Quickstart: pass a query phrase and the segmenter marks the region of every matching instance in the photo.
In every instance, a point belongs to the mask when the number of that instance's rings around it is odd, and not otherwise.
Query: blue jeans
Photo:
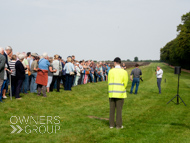
[[[130,92],[132,94],[133,93],[133,89],[136,83],[135,95],[136,93],[137,95],[138,90],[139,82],[140,84],[140,79],[138,78],[133,78],[133,80]]]
[[[161,93],[161,84],[162,78],[157,78],[157,84],[159,91],[160,95]]]
[[[101,73],[101,77],[104,82],[105,80],[103,73]]]
[[[64,90],[71,90],[72,84],[73,76],[69,74],[66,74],[66,80]]]
[[[3,93],[2,93],[4,88],[5,88],[7,80],[4,80],[2,86],[0,90],[1,90],[0,93],[0,101],[2,98]]]
[[[94,77],[92,73],[90,73],[90,75],[88,76],[90,76],[89,80],[90,82],[94,82]]]
[[[35,83],[37,75],[37,72],[33,73],[32,73],[30,77],[31,77],[30,90],[31,93],[37,93],[37,84]]]
[[[25,78],[22,84],[22,86],[21,90],[22,88],[21,92],[23,93],[27,93],[28,88],[29,84],[29,78],[28,74],[25,74]]]

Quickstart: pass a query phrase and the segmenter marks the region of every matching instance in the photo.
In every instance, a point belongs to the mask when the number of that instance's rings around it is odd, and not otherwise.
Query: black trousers
[[[16,84],[16,76],[12,76],[11,74],[11,84],[12,96],[15,96]]]
[[[54,86],[56,79],[57,81],[57,90],[59,93],[60,89],[60,82],[61,78],[58,76],[53,76],[53,78],[52,82],[50,86],[50,91],[53,91]]]
[[[97,80],[98,76],[97,78],[97,74],[98,73],[94,72],[94,82],[95,82],[99,81]]]
[[[66,75],[62,75],[60,78],[60,82],[62,79],[63,85],[64,88],[66,80]]]
[[[80,85],[84,82],[82,82],[84,74],[85,73],[81,73],[81,75],[78,81],[78,85]]]
[[[24,80],[16,80],[16,87],[15,94],[15,98],[20,98],[19,94],[20,94],[22,84]]]

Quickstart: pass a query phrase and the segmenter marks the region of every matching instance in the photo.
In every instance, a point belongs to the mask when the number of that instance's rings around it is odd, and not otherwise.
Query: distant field
[[[144,82],[140,82],[139,92],[137,95],[133,94],[129,94],[131,83],[131,81],[128,82],[127,92],[128,96],[124,103],[123,112],[123,123],[124,129],[110,129],[108,120],[109,114],[109,106],[107,90],[107,83],[103,82],[77,86],[73,88],[73,92],[65,91],[62,89],[60,93],[55,92],[48,94],[48,98],[39,97],[35,94],[23,95],[22,100],[8,99],[4,100],[5,102],[0,104],[1,108],[0,121],[0,143],[12,142],[13,143],[27,143],[25,142],[34,143],[47,143],[45,142],[60,143],[70,142],[83,143],[99,142],[106,143],[124,143],[128,142],[135,143],[190,143],[190,95],[190,74],[188,73],[182,72],[180,79],[180,95],[187,105],[185,107],[183,103],[177,105],[172,102],[168,104],[166,104],[170,99],[176,95],[177,85],[177,75],[174,75],[174,70],[166,65],[159,63],[151,63],[150,65],[139,67],[142,69]],[[164,72],[162,84],[162,94],[159,95],[156,83],[155,70],[157,65],[160,65]],[[30,117],[29,121],[21,120],[23,116]],[[130,73],[131,69],[127,69],[128,73]],[[18,129],[19,127],[24,130]],[[12,129],[15,128],[16,132]],[[40,120],[38,119],[42,116]]]
[[[126,68],[130,68],[136,66],[134,65],[139,64],[141,66],[149,65],[151,63],[149,62],[122,62],[122,64],[125,63],[126,67]],[[113,62],[107,62],[105,63],[111,63],[109,64],[113,65]]]

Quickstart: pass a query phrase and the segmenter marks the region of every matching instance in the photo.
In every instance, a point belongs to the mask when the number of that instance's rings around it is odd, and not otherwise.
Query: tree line
[[[177,30],[178,34],[176,38],[167,43],[164,47],[160,49],[160,60],[174,66],[181,66],[181,67],[186,69],[190,69],[190,12],[184,14],[181,18],[182,23],[177,26]]]

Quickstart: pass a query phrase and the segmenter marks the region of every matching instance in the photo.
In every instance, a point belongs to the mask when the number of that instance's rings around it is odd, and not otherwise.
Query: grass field
[[[8,99],[4,100],[4,103],[0,103],[1,110],[0,117],[0,143],[13,142],[23,143],[30,142],[43,143],[47,142],[58,143],[70,142],[85,143],[89,142],[116,143],[126,142],[139,143],[190,143],[190,94],[190,74],[188,73],[182,72],[180,79],[180,95],[187,105],[185,107],[183,103],[177,105],[172,102],[168,104],[165,104],[176,95],[177,85],[177,75],[174,75],[174,69],[159,63],[151,63],[150,65],[143,67],[139,67],[142,69],[144,82],[140,82],[139,91],[137,95],[129,93],[131,81],[128,82],[127,92],[128,96],[124,103],[123,112],[123,123],[124,129],[110,129],[108,120],[109,114],[109,105],[107,91],[107,83],[105,82],[83,85],[74,87],[72,92],[66,91],[62,89],[60,93],[55,92],[48,94],[48,98],[39,97],[35,94],[23,95],[22,100]],[[162,94],[159,95],[156,83],[155,70],[157,65],[160,65],[164,72],[162,83]],[[19,125],[23,130],[19,133],[17,133],[19,130],[12,134],[13,128],[9,125]],[[30,117],[30,122],[26,123],[20,122],[19,117],[24,117]],[[53,132],[47,132],[47,127],[51,128],[53,125]],[[49,120],[53,117],[52,123],[46,119],[48,115]],[[41,116],[46,116],[41,118],[41,120],[36,121]],[[131,69],[127,69],[128,73],[130,73]],[[55,127],[57,128],[56,133],[55,132]],[[59,116],[59,118],[54,116]]]

